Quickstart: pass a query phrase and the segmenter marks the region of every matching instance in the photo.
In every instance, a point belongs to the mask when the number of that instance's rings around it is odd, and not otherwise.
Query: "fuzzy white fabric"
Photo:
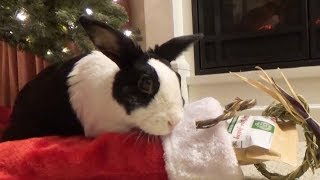
[[[223,110],[219,102],[212,98],[207,98],[188,104],[185,108],[184,120],[179,123],[171,134],[163,138],[163,146],[165,154],[166,170],[170,180],[206,179],[215,180],[213,179],[232,180],[243,179],[243,174],[237,161],[234,150],[232,146],[231,138],[226,129],[226,124],[223,122],[218,124],[214,127],[207,129],[196,129],[195,124],[195,120],[202,120],[216,117],[221,114],[222,114]]]

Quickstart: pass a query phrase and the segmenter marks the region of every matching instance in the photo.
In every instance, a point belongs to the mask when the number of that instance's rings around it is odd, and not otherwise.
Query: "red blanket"
[[[11,111],[11,109],[6,107],[0,106],[0,137],[4,128],[5,130],[6,125],[7,126],[9,118]]]
[[[34,138],[25,140],[0,143],[0,179],[21,179],[25,180],[32,179],[32,180],[39,179],[43,180],[52,179],[56,180],[61,179],[74,179],[78,180],[91,179],[147,179],[167,179],[167,174],[165,168],[165,163],[163,159],[163,149],[160,139],[151,141],[145,136],[139,138],[139,133],[117,134],[113,134],[109,133],[101,136],[95,139],[91,139],[80,137],[71,137],[67,138],[57,137]]]

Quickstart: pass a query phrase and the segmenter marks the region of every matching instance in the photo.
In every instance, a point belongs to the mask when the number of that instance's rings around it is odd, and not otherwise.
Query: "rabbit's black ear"
[[[159,46],[156,46],[154,50],[154,53],[160,57],[169,61],[170,62],[176,59],[188,46],[197,41],[203,38],[203,35],[201,34],[196,34],[194,35],[189,35],[177,37],[170,40]]]
[[[117,64],[121,68],[127,67],[132,65],[134,60],[138,58],[144,54],[140,47],[135,44],[130,38],[126,36],[121,32],[112,28],[112,27],[104,23],[98,21],[86,16],[81,16],[79,21],[93,42],[96,47],[103,53]]]

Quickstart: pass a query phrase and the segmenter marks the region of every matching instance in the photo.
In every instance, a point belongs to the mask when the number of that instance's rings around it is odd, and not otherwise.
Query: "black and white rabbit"
[[[12,113],[10,125],[3,134],[2,141],[13,140],[52,135],[79,135],[83,134],[88,137],[94,137],[106,132],[126,132],[133,128],[138,128],[151,135],[165,135],[170,133],[172,129],[183,117],[183,101],[180,88],[179,75],[170,68],[170,62],[174,59],[191,44],[200,39],[203,35],[191,35],[174,38],[152,50],[145,52],[130,39],[120,32],[101,22],[82,16],[79,21],[99,51],[93,51],[89,54],[74,58],[68,61],[50,66],[44,70],[21,90],[17,97]]]

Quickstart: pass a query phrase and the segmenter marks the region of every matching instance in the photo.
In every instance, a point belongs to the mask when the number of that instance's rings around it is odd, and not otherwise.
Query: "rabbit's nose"
[[[175,120],[169,120],[168,123],[168,125],[171,130],[177,125],[179,121]]]
[[[172,129],[182,120],[183,116],[181,113],[169,113],[168,116],[168,122],[167,122],[170,129]]]

